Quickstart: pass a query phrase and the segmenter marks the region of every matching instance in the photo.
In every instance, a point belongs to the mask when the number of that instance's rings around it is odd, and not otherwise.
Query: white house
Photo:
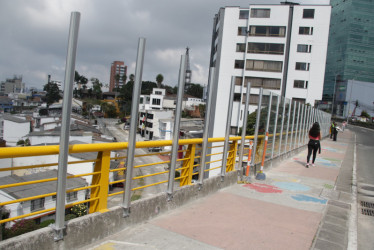
[[[238,7],[224,7],[215,15],[213,27],[210,66],[215,67],[214,80],[212,84],[214,91],[212,98],[212,114],[211,127],[209,131],[209,137],[220,137],[225,135],[231,80],[234,76],[235,84],[234,104],[230,128],[231,134],[237,134],[243,123],[243,113],[247,83],[251,83],[250,107],[249,112],[253,112],[257,107],[259,90],[261,87],[269,90],[281,96],[303,103],[314,104],[316,100],[321,100],[324,78],[328,40],[331,5],[301,5],[284,1],[280,5],[268,5],[254,4],[244,8]]]
[[[56,192],[57,188],[57,181],[51,181],[42,183],[5,188],[0,190],[0,202],[5,202],[14,200],[24,198]],[[49,197],[40,198],[19,203],[14,203],[9,205],[5,205],[5,209],[10,210],[10,217],[14,217],[30,213],[56,207],[56,196],[47,196]],[[32,181],[58,177],[57,176],[57,170],[52,170],[34,174],[21,176],[13,175],[2,177],[0,179],[0,183],[5,184],[9,184]],[[86,190],[82,190],[69,193],[66,196],[66,204],[86,200]],[[81,188],[88,185],[84,179],[77,177],[79,178],[73,178],[67,179],[67,189]],[[35,215],[26,218],[29,218],[35,219],[41,222],[48,219],[54,219],[53,211]],[[10,226],[14,223],[9,223],[5,226]]]
[[[141,132],[141,135],[145,137],[146,139],[150,140],[161,137],[159,120],[162,119],[169,119],[173,117],[173,111],[171,110],[140,110],[139,121],[139,128]]]
[[[31,122],[25,119],[27,118],[23,117],[18,117],[10,115],[4,114],[3,117],[3,139],[7,141],[7,146],[16,146],[17,142],[25,136],[30,133],[31,129]]]

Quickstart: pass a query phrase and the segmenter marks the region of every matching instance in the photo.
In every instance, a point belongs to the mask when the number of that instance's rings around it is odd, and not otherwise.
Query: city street
[[[119,119],[108,119],[105,118],[101,119],[97,119],[100,130],[107,135],[112,136],[116,138],[118,142],[128,141],[128,130],[123,130],[123,124],[117,124]],[[134,176],[139,176],[151,174],[164,171],[169,166],[166,164],[161,164],[142,168],[137,168],[134,172]],[[163,183],[152,187],[148,187],[140,190],[136,193],[141,195],[141,198],[151,197],[155,194],[166,191],[167,185]],[[154,183],[160,182],[168,179],[168,174],[163,174],[145,178],[143,184],[141,180],[133,186],[148,185]],[[152,155],[154,156],[136,157],[134,161],[135,166],[158,162],[163,161],[156,155]],[[109,197],[108,202],[108,207],[115,206],[121,204],[122,200],[122,196],[120,195]],[[135,152],[136,155],[141,155],[149,153],[147,149],[136,149]],[[120,156],[126,156],[127,151],[118,152]],[[136,140],[139,141],[143,140],[141,136],[137,134]],[[116,191],[124,190],[121,188],[116,188]]]
[[[358,194],[357,198],[358,206],[358,220],[357,227],[358,249],[371,249],[374,245],[374,239],[371,234],[374,230],[374,214],[370,215],[365,215],[361,212],[367,208],[367,204],[372,209],[374,209],[374,164],[373,166],[374,158],[374,131],[369,129],[353,126],[348,126],[348,129],[352,131],[356,134],[356,146],[357,178]],[[339,140],[339,134],[338,136],[338,142]]]

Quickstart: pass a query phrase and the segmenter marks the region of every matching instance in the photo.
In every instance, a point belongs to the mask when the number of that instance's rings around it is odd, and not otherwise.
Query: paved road
[[[353,126],[349,126],[349,130],[355,133],[356,137],[357,178],[358,190],[357,203],[358,201],[357,231],[358,249],[374,249],[374,239],[373,235],[374,227],[374,166],[374,130]],[[364,194],[361,190],[361,186],[369,186],[372,191],[368,192],[364,189]],[[366,211],[371,211],[372,216],[362,214]],[[365,206],[368,205],[373,209],[369,210],[365,210],[369,207]]]
[[[99,123],[101,127],[105,128],[104,131],[106,134],[111,136],[116,137],[117,141],[120,142],[128,141],[128,130],[123,130],[123,124],[117,124],[118,119],[100,119]],[[167,168],[167,164],[158,164],[158,165],[140,168],[137,168],[134,172],[136,176],[140,176],[152,174],[158,172],[163,172]],[[141,194],[142,198],[154,196],[156,194],[161,192],[165,192],[167,187],[166,184],[159,184],[151,188],[147,188],[143,190],[137,192],[137,194]],[[163,161],[156,155],[151,156],[137,157],[134,159],[135,166],[158,162]],[[136,183],[136,184],[141,186],[161,182],[168,179],[168,174],[163,174],[161,175],[151,176],[144,179],[144,183],[140,182]],[[118,205],[122,202],[122,198],[121,194],[116,196],[110,197],[108,205],[110,207]],[[135,152],[136,155],[143,155],[148,153],[147,149],[136,149]],[[126,156],[127,151],[119,151],[120,156]],[[137,134],[136,141],[141,141],[142,137]]]

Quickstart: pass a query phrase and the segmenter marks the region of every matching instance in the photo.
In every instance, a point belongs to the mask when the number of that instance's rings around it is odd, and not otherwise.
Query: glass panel
[[[278,96],[273,94],[272,99],[272,101],[270,111],[269,131],[268,146],[267,144],[266,153],[265,159],[270,159],[272,154],[273,145],[275,146],[276,139],[276,135],[274,134],[275,124],[277,118],[276,113],[276,111]]]

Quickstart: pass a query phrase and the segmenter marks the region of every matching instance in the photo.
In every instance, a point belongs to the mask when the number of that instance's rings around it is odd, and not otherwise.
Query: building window
[[[248,47],[247,52],[250,53],[273,54],[284,54],[284,44],[266,43],[248,43]]]
[[[300,80],[294,80],[294,88],[301,88],[305,89],[304,88],[306,89],[308,86],[308,81]]]
[[[249,31],[249,36],[264,36],[281,37],[285,37],[286,27],[282,26],[250,26]]]
[[[247,27],[238,27],[238,36],[246,36],[247,34]]]
[[[79,192],[75,191],[74,192],[70,192],[66,194],[66,201],[68,202],[73,201],[78,199],[77,193]]]
[[[270,18],[270,9],[251,9],[251,17],[254,18]]]
[[[296,64],[295,69],[298,70],[309,71],[310,63],[296,62]]]
[[[281,83],[281,79],[269,78],[250,77],[245,77],[245,82],[244,87],[246,87],[248,82],[252,83],[251,84],[251,87],[256,88],[261,88],[279,90],[280,88]]]
[[[313,9],[304,9],[303,12],[303,18],[306,18],[313,19],[314,17],[315,10]]]
[[[245,52],[245,44],[241,43],[237,43],[236,48],[236,52]]]
[[[311,51],[312,45],[310,45],[298,44],[297,47],[297,52],[307,53],[311,53]]]
[[[283,63],[280,61],[273,61],[255,60],[247,60],[246,69],[247,70],[261,71],[278,72],[282,72],[282,67]]]
[[[158,95],[162,95],[162,92],[160,91],[155,91],[155,94]]]
[[[313,35],[313,27],[299,27],[299,34],[304,35]]]
[[[235,60],[235,66],[233,66],[237,69],[243,69],[244,67],[244,60]]]
[[[31,200],[31,213],[32,211],[43,210],[44,208],[45,198],[41,198],[39,199]]]
[[[152,100],[152,105],[160,105],[161,101],[160,99],[154,98]]]
[[[153,127],[153,123],[149,122],[146,122],[146,127],[151,128]]]
[[[247,10],[240,10],[239,17],[239,19],[248,19],[249,13],[248,15],[249,11]]]
[[[242,82],[242,77],[235,77],[235,85],[241,86],[243,81]]]
[[[294,102],[298,103],[305,104],[306,99],[302,98],[292,98],[292,104]]]
[[[152,114],[147,114],[147,119],[153,119],[154,115]]]

